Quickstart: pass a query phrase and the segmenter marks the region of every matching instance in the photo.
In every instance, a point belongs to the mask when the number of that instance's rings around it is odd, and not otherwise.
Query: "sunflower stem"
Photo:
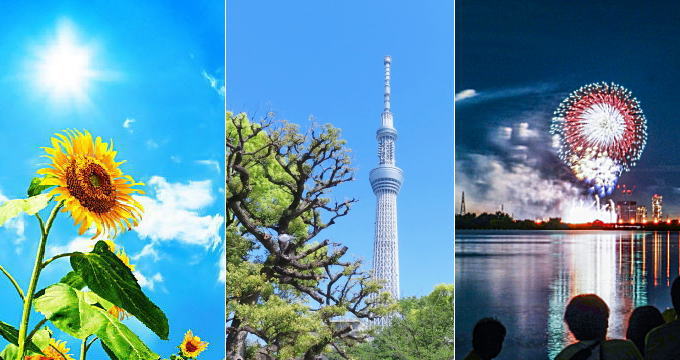
[[[88,335],[86,338],[82,339],[80,349],[80,360],[86,360],[86,353],[88,348],[87,345],[87,341],[89,337]]]
[[[68,253],[63,253],[52,257],[42,263],[41,267],[44,269],[47,265],[53,261],[62,257],[66,257],[78,254],[80,254],[80,252],[70,252]]]
[[[23,291],[17,282],[5,268],[0,265],[0,270],[11,282],[15,288],[18,294],[22,300],[23,302],[24,296]]]
[[[90,343],[86,345],[86,351],[89,350],[89,349],[99,338],[95,336]]]
[[[32,274],[29,285],[24,297],[22,315],[18,337],[18,351],[17,360],[23,360],[26,346],[27,332],[31,309],[35,290],[42,267],[42,264],[45,252],[46,244],[50,229],[54,220],[58,212],[63,206],[63,202],[59,202],[52,210],[46,224],[43,222],[41,217],[36,212],[36,216],[39,222],[41,230],[41,238],[36,255]]]
[[[49,319],[45,318],[38,323],[28,335],[26,339],[27,342],[32,340],[32,339],[35,334],[40,328],[41,326],[45,324],[48,320]]]

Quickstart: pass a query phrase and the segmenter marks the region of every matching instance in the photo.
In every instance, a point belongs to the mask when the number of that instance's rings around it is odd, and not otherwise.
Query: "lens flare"
[[[75,27],[71,22],[64,20],[59,23],[55,33],[44,43],[34,47],[34,56],[30,64],[30,71],[33,75],[37,91],[56,103],[64,103],[85,104],[89,103],[89,93],[93,81],[102,80],[103,72],[95,68],[95,61],[93,44],[83,42]]]

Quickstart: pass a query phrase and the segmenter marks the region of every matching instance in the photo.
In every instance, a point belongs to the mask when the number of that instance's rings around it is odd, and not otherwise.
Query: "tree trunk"
[[[241,320],[238,318],[233,318],[231,325],[227,330],[226,349],[227,359],[232,360],[245,360],[246,348],[246,340],[247,332],[239,330],[241,324]]]
[[[303,360],[317,360],[325,348],[327,344],[323,343],[324,344],[317,344],[313,346],[305,352]]]

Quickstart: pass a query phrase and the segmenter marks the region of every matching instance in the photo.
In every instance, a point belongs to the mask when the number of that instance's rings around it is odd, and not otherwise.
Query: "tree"
[[[390,325],[377,334],[372,342],[359,345],[350,353],[358,359],[419,359],[430,359],[434,360],[449,359],[454,358],[454,290],[453,285],[446,284],[436,286],[432,293],[422,298],[406,298],[399,301],[399,315],[394,318]]]
[[[356,200],[331,201],[330,194],[334,188],[353,179],[353,170],[350,166],[350,151],[339,137],[341,132],[330,125],[313,126],[303,134],[295,124],[273,121],[270,113],[259,123],[249,121],[246,115],[227,113],[227,345],[227,357],[232,358],[245,357],[247,351],[254,352],[254,357],[265,359],[302,357],[310,360],[330,348],[343,355],[347,346],[365,340],[369,334],[353,331],[350,325],[339,326],[337,320],[349,315],[359,319],[373,319],[387,314],[391,308],[389,294],[380,292],[380,285],[362,270],[360,260],[349,261],[345,259],[347,247],[327,239],[318,241],[319,234],[349,212],[351,206]],[[248,346],[248,334],[258,340]]]

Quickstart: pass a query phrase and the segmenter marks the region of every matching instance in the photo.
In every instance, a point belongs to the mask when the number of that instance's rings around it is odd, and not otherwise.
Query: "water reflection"
[[[670,306],[669,286],[673,277],[680,275],[680,237],[677,232],[491,232],[469,232],[457,232],[456,241],[456,355],[462,357],[470,348],[472,327],[480,317],[495,316],[505,323],[508,330],[504,351],[499,359],[523,358],[530,359],[552,358],[567,344],[572,342],[562,318],[566,304],[573,295],[594,292],[607,302],[611,311],[608,337],[624,338],[629,315],[635,307],[650,304],[662,310]]]

